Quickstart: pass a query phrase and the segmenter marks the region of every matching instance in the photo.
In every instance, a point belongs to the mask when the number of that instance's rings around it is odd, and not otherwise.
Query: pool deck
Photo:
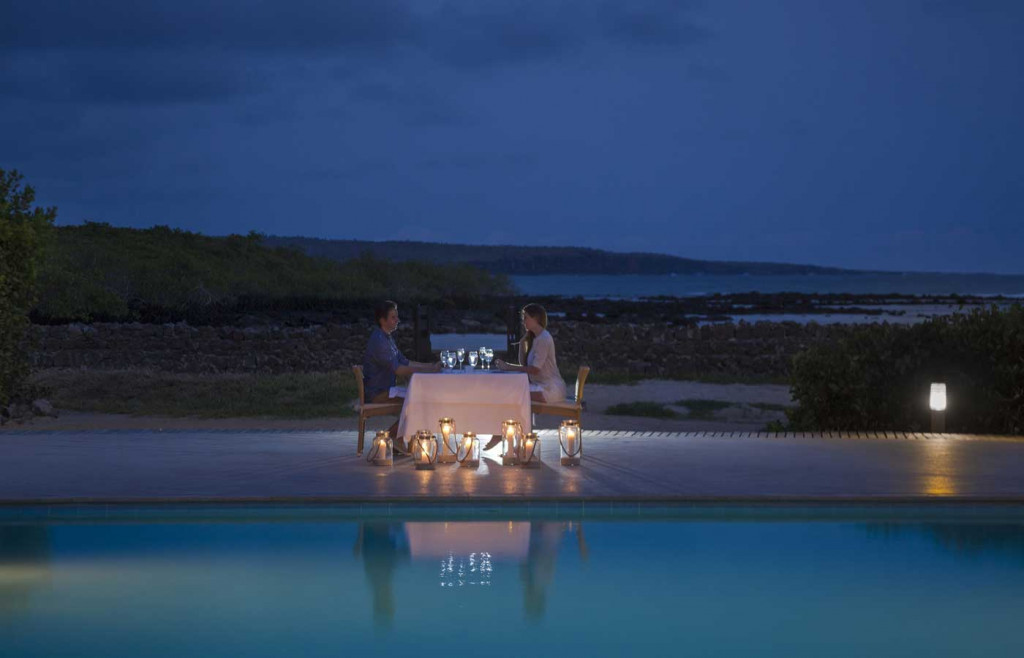
[[[536,470],[502,466],[496,449],[485,453],[478,469],[439,464],[434,471],[416,471],[409,457],[397,459],[393,468],[374,467],[355,455],[355,431],[66,431],[38,432],[0,431],[0,504],[117,503],[255,501],[401,503],[425,501],[450,503],[623,501],[680,502],[734,501],[753,502],[1024,502],[1024,437],[884,433],[870,434],[664,433],[598,431],[586,435],[583,465],[564,468],[557,463],[557,439],[552,431],[542,432],[543,464]]]

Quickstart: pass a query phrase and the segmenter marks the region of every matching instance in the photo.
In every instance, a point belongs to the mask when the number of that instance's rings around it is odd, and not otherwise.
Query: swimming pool
[[[1018,656],[1024,654],[1024,633],[1018,631],[1024,593],[1024,506],[765,506],[699,505],[537,509],[520,507],[462,508],[265,505],[253,507],[0,507],[0,656],[342,656],[367,654],[613,655],[636,654],[835,656]]]

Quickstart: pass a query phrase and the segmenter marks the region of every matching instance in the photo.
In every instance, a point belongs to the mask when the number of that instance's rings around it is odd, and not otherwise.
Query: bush
[[[807,431],[841,430],[860,431],[927,431],[930,426],[928,395],[930,382],[945,382],[950,395],[945,428],[950,432],[1020,434],[1024,431],[1024,307],[1018,304],[1002,310],[996,307],[936,318],[913,326],[873,325],[853,328],[835,344],[816,346],[794,357],[791,382],[793,397],[799,406],[787,412],[792,429]]]
[[[245,236],[213,237],[162,226],[145,229],[116,228],[104,223],[88,222],[80,226],[58,227],[41,269],[39,302],[33,317],[37,322],[96,321],[174,321],[178,319],[198,320],[229,311],[291,310],[350,303],[368,306],[367,300],[396,299],[404,304],[421,303],[463,306],[486,296],[510,294],[515,291],[507,278],[464,265],[443,265],[409,262],[393,263],[367,254],[342,263],[308,256],[296,249],[264,247],[262,235],[252,232]]]
[[[29,322],[28,315],[36,300],[37,267],[43,242],[56,216],[56,208],[33,208],[34,190],[29,186],[22,186],[22,177],[19,172],[0,169],[0,407],[5,406],[23,383],[28,373],[27,355],[23,343]]]

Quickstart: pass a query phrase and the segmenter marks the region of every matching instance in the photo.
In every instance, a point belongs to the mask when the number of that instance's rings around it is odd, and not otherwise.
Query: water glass
[[[444,368],[448,367],[447,359],[448,353],[447,349],[440,352],[440,361],[443,369]]]
[[[485,353],[484,360],[487,368],[490,370],[493,359],[494,354],[493,349],[487,348]]]
[[[474,350],[468,353],[468,361],[471,368],[475,369],[477,365],[478,359],[478,352]]]
[[[450,369],[454,369],[456,362],[456,354],[451,351],[447,351],[447,364]]]
[[[457,353],[457,358],[460,370],[462,366],[465,359],[465,354],[466,350],[463,348],[458,348]]]

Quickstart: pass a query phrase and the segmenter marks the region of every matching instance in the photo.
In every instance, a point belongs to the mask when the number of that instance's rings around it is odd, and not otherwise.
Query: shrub
[[[43,242],[56,216],[56,208],[32,208],[35,197],[33,187],[21,185],[23,178],[19,172],[0,169],[0,406],[4,406],[23,383],[28,373],[28,362],[23,343],[29,322],[28,315],[35,303],[37,267]]]
[[[366,304],[366,300],[393,298],[405,304],[424,303],[463,306],[487,296],[511,294],[514,290],[507,277],[491,274],[466,265],[444,265],[409,262],[393,263],[367,254],[342,263],[311,257],[295,249],[265,247],[260,233],[214,237],[162,226],[145,229],[116,228],[104,223],[88,222],[83,225],[59,227],[44,260],[40,276],[40,298],[34,317],[39,322],[74,321],[197,320],[226,311],[292,310],[335,305],[339,302]]]
[[[946,382],[950,398],[946,422],[947,432],[1019,434],[1024,430],[1024,307],[1018,304],[1005,309],[994,307],[940,317],[913,326],[873,325],[853,328],[834,344],[816,346],[794,357],[791,382],[793,398],[799,406],[787,412],[793,430],[927,431],[931,422],[927,399],[930,382]]]

